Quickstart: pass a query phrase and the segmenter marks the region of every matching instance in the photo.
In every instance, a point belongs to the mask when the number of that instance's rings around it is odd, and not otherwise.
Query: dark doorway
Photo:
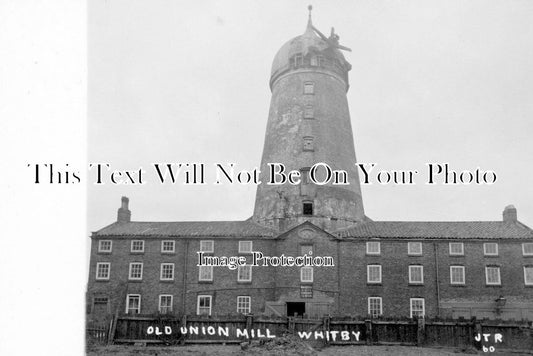
[[[305,303],[303,302],[287,302],[287,316],[294,316],[294,314],[295,314],[302,317],[305,312]]]

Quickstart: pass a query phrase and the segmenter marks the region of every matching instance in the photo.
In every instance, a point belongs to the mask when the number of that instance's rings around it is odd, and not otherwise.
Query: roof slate
[[[132,222],[122,223],[116,222],[93,233],[93,236],[166,236],[200,237],[204,236],[217,237],[274,237],[274,232],[251,221],[247,220],[245,221],[218,221],[162,222]]]
[[[498,221],[449,222],[431,222],[371,221],[343,230],[337,231],[335,235],[342,238],[421,238],[437,239],[448,238],[453,239],[462,238],[466,239],[517,238],[522,239],[533,238],[533,230],[519,222],[513,223]]]

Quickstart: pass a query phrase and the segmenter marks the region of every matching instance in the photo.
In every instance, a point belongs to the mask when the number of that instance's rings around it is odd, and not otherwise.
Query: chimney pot
[[[506,222],[512,223],[513,222],[517,222],[517,210],[513,205],[509,205],[505,207],[505,208],[502,215],[503,215],[503,221]]]

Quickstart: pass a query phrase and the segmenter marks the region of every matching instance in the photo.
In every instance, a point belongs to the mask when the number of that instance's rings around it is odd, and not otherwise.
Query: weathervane
[[[350,48],[340,45],[339,42],[340,39],[339,35],[334,32],[334,27],[331,28],[330,38],[327,37],[316,28],[312,25],[311,18],[311,12],[313,8],[312,5],[308,6],[309,13],[309,17],[308,24],[330,47],[351,52],[352,51]]]

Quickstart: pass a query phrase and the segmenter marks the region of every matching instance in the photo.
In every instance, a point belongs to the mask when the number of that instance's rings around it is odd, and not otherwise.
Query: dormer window
[[[303,58],[302,54],[298,54],[294,55],[292,63],[293,67],[299,67],[303,66]]]

